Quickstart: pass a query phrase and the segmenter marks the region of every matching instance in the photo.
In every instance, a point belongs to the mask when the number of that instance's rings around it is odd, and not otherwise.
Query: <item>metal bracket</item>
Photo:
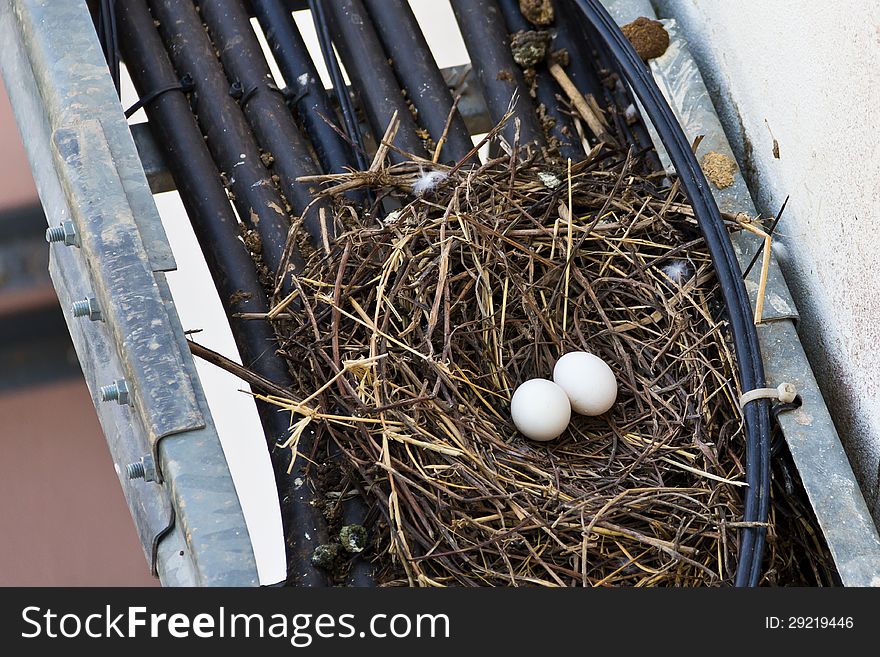
[[[665,26],[670,36],[670,45],[662,57],[651,60],[650,65],[653,76],[689,138],[702,137],[696,152],[699,160],[708,152],[720,153],[735,161],[734,155],[701,75],[674,21],[666,21]],[[798,312],[775,257],[772,253],[764,297],[763,323],[788,319],[797,322]],[[731,185],[720,189],[712,184],[712,191],[720,210],[734,214],[743,213],[754,218],[757,212],[741,171],[737,168]],[[754,254],[763,248],[763,240],[752,233],[741,231],[732,236],[733,247],[742,269],[745,270]],[[744,282],[754,308],[759,287],[760,267],[755,267]],[[652,125],[648,124],[662,163],[669,170],[673,169]]]
[[[81,120],[73,127],[55,129],[53,141],[57,171],[67,197],[72,219],[77,225],[80,247],[94,284],[93,294],[99,300],[105,320],[120,351],[125,378],[129,385],[133,403],[145,424],[150,448],[158,466],[157,442],[166,436],[204,427],[205,421],[197,405],[192,384],[186,375],[179,350],[171,347],[170,324],[133,217],[113,162],[101,124],[95,120]]]
[[[163,272],[174,268],[174,261],[137,152],[111,80],[85,3],[36,0],[0,0],[0,40],[5,46],[0,65],[49,225],[74,224],[76,238],[51,242],[50,273],[148,562],[166,585],[258,585],[256,563],[238,497]],[[161,484],[129,479],[127,465],[150,452]],[[74,315],[74,302],[95,297],[103,321],[86,321]],[[105,403],[103,398],[130,403]]]

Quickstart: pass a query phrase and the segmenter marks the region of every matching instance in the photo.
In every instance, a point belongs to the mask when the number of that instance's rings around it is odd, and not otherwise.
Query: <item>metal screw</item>
[[[59,225],[48,228],[46,232],[46,240],[51,243],[62,242],[67,246],[78,246],[78,241],[76,227],[74,223],[70,221],[65,221]]]
[[[72,312],[74,317],[87,317],[92,321],[104,320],[96,298],[91,297],[77,301],[72,304]]]
[[[129,391],[125,379],[117,379],[111,384],[100,388],[100,392],[101,400],[105,402],[114,400],[121,405],[130,404]]]
[[[131,463],[126,466],[127,475],[130,480],[143,479],[148,482],[156,481],[156,473],[155,464],[151,455],[146,455],[137,462]]]

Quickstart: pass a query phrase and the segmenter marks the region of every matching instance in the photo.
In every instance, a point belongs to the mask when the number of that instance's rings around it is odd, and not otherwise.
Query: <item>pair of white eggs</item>
[[[569,425],[572,410],[581,415],[595,416],[603,414],[613,406],[617,396],[617,382],[612,370],[601,358],[586,352],[569,352],[558,359],[553,372],[553,380],[538,378],[527,380],[516,389],[511,400],[511,417],[517,429],[528,438],[538,441],[547,441],[557,438]]]

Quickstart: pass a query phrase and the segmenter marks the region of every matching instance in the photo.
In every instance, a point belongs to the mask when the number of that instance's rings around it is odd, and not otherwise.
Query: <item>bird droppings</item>
[[[260,254],[262,251],[262,240],[259,234],[253,230],[245,230],[243,236],[243,241],[248,250],[253,254]]]
[[[641,59],[645,61],[663,55],[668,47],[670,42],[669,36],[663,25],[658,21],[649,19],[645,17],[640,17],[630,23],[621,27],[621,30],[631,43]]]
[[[551,0],[520,0],[519,4],[520,10],[524,17],[533,24],[539,26],[547,26],[553,23],[554,19],[554,9]]]
[[[511,35],[510,47],[514,61],[520,66],[526,69],[532,68],[546,59],[548,51],[552,38],[549,32],[545,31],[530,30],[517,32]]]
[[[701,167],[708,180],[719,189],[723,189],[729,187],[734,183],[734,178],[737,168],[735,161],[727,155],[713,151],[709,151],[703,158],[701,163]]]
[[[231,295],[230,294],[229,301],[230,305],[235,306],[244,302],[248,301],[253,297],[252,293],[240,290],[238,290]]]
[[[342,547],[345,551],[351,554],[356,554],[362,552],[365,548],[367,544],[367,530],[361,525],[354,524],[352,525],[346,525],[342,527],[339,533],[339,540]]]
[[[561,183],[560,179],[557,176],[550,172],[544,171],[539,171],[537,175],[540,181],[549,189],[554,189],[560,185]]]
[[[312,554],[311,559],[312,564],[317,567],[328,571],[332,571],[336,568],[342,557],[342,549],[340,545],[336,544],[325,544],[317,546]]]

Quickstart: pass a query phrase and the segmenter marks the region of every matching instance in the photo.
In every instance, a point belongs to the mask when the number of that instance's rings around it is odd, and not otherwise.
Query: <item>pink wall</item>
[[[0,516],[3,526],[0,536],[0,585],[150,585],[156,582],[150,575],[84,381],[74,379],[0,396]]]
[[[25,153],[6,93],[0,76],[0,154],[2,154],[2,163],[0,163],[0,209],[10,207],[17,207],[37,202],[37,195],[27,162]]]

